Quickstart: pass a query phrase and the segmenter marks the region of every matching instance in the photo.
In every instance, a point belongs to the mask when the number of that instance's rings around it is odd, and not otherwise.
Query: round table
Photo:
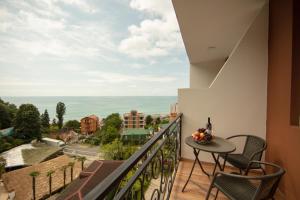
[[[198,143],[194,140],[192,136],[190,136],[185,138],[185,143],[189,146],[193,148],[193,152],[195,156],[195,159],[189,176],[188,179],[183,188],[182,190],[183,192],[190,179],[194,169],[196,162],[198,162],[203,173],[207,175],[208,177],[214,175],[215,171],[217,167],[217,165],[222,172],[226,166],[224,164],[222,167],[219,161],[219,157],[218,155],[218,159],[215,154],[224,154],[226,158],[228,153],[234,152],[236,149],[235,145],[231,142],[230,141],[223,138],[217,136],[213,136],[213,138],[211,142],[207,144],[202,144]],[[207,173],[204,169],[198,157],[200,151],[211,153],[215,163],[214,169],[212,174]]]

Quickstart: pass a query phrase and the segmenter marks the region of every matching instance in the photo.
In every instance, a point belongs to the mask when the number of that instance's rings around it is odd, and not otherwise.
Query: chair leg
[[[264,175],[266,175],[266,172],[262,166],[261,169]]]
[[[207,193],[205,200],[209,200],[209,198],[211,191],[213,188],[213,182],[212,182]]]
[[[216,200],[219,192],[219,191],[218,187],[217,189],[214,200]]]

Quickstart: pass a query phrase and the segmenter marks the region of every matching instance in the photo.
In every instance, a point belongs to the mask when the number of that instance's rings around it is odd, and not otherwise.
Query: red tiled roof
[[[111,173],[123,163],[123,161],[113,161],[104,160],[100,161],[95,161],[87,168],[82,172],[81,172],[79,177],[70,184],[61,194],[57,199],[58,200],[79,200],[83,199],[86,194],[90,191],[98,184],[102,181]]]

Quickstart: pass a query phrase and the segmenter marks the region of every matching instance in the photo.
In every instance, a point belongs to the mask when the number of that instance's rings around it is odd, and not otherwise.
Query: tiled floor
[[[182,189],[185,183],[188,178],[193,162],[189,160],[185,160],[181,161],[178,169],[175,181],[172,191],[171,196],[171,200],[200,200],[205,199],[210,183],[211,180],[202,172],[198,164],[196,164],[192,177],[190,181],[186,187],[184,192],[182,192]],[[213,165],[211,164],[205,164],[204,167],[208,172],[212,172],[213,170]],[[225,200],[227,199],[220,191],[217,199],[220,200]],[[210,199],[214,199],[215,189],[213,189],[211,194]],[[276,200],[284,200],[284,198],[279,196],[280,195],[276,195]],[[232,168],[226,168],[225,171],[232,171]]]

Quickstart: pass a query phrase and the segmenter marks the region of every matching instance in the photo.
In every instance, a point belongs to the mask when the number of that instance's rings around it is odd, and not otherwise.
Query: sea
[[[89,115],[94,114],[102,118],[104,118],[112,113],[120,113],[121,115],[132,110],[137,110],[138,112],[142,112],[146,114],[160,114],[164,115],[169,113],[171,104],[177,103],[177,96],[87,96],[42,96],[35,96],[29,97],[0,97],[2,99],[18,106],[28,103],[35,105],[39,110],[41,114],[47,109],[51,120],[55,118],[56,108],[56,104],[59,102],[63,102],[66,107],[66,113],[64,117],[65,120],[72,120],[74,119],[79,120],[84,117]]]

